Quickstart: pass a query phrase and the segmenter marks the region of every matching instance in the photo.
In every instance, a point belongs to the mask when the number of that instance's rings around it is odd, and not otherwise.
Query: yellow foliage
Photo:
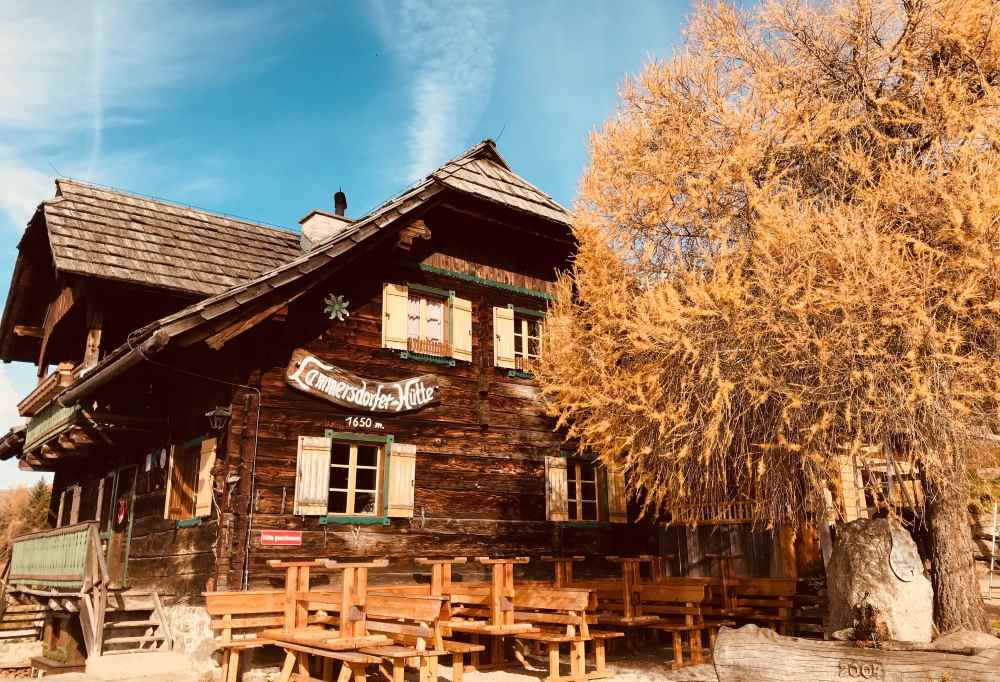
[[[763,524],[800,519],[815,503],[816,489],[840,477],[836,458],[874,445],[920,461],[929,476],[948,482],[980,434],[995,431],[1000,388],[1000,261],[1000,9],[989,0],[771,0],[748,12],[723,4],[703,4],[694,12],[682,49],[669,60],[653,62],[622,86],[620,109],[591,140],[591,162],[581,181],[574,226],[580,248],[572,271],[559,282],[544,337],[544,359],[538,373],[549,405],[573,440],[629,467],[651,513],[682,499],[691,505],[718,504],[734,497],[754,497]]]

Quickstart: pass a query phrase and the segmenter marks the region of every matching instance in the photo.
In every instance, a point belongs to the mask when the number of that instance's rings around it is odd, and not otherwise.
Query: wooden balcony
[[[35,415],[42,406],[66,387],[72,384],[75,379],[77,368],[71,363],[60,363],[55,370],[40,381],[36,388],[18,403],[18,411],[21,416],[30,417]]]
[[[451,346],[446,342],[437,340],[409,338],[407,342],[407,349],[409,352],[441,357],[451,357]]]
[[[754,502],[750,500],[735,500],[723,505],[706,505],[696,509],[697,525],[719,525],[748,524],[753,522],[753,508]],[[691,506],[679,506],[670,509],[672,519],[669,525],[677,525],[683,522],[672,520],[690,518]]]

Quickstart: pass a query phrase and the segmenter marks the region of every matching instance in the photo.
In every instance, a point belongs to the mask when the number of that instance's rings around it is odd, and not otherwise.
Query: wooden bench
[[[655,614],[661,618],[661,622],[648,626],[653,630],[670,634],[672,639],[673,657],[672,667],[676,669],[684,666],[682,636],[687,636],[691,664],[699,664],[702,660],[702,633],[708,631],[710,642],[709,647],[714,647],[714,635],[719,626],[706,624],[700,608],[706,597],[706,589],[704,585],[668,585],[662,584],[644,585],[642,589],[643,611]]]
[[[624,633],[590,630],[592,618],[586,612],[595,608],[596,602],[590,590],[583,589],[522,586],[517,588],[511,604],[513,620],[518,624],[530,625],[532,629],[514,633],[510,636],[517,642],[538,642],[547,648],[549,667],[548,681],[593,679],[609,676],[606,667],[605,640],[624,636]],[[464,602],[459,606],[453,605],[453,616],[468,617],[483,617],[489,612],[484,604],[477,603],[475,592],[483,599],[489,598],[485,588],[466,586],[466,592],[474,593],[457,596]],[[560,676],[560,648],[562,644],[569,644],[571,675]],[[586,642],[594,642],[595,670],[588,674],[586,670]],[[518,652],[521,662],[526,663],[523,652]],[[457,621],[453,620],[448,624],[454,627]],[[456,629],[463,630],[460,622]]]
[[[739,619],[767,625],[784,635],[792,634],[794,627],[793,611],[795,604],[794,600],[797,588],[797,578],[756,578],[740,577],[734,588],[736,608],[739,612]]]
[[[407,664],[420,670],[420,679],[426,682],[437,678],[437,656],[453,653],[444,648],[442,636],[446,597],[370,592],[366,594],[364,614],[352,614],[356,653],[377,658],[375,662],[391,664],[391,669],[379,669],[392,682],[402,682]],[[336,649],[343,645],[340,639],[330,639],[331,631],[305,629],[293,631],[265,631],[261,635],[283,647],[287,644],[322,649],[322,653],[304,652],[324,658],[323,678],[328,678],[328,661],[341,660],[349,664]],[[342,608],[340,594],[309,592],[296,594],[296,602],[309,613],[337,614],[335,621],[341,626],[340,612]],[[365,644],[365,637],[389,637],[391,644]],[[363,664],[359,659],[354,665]]]
[[[206,600],[206,609],[211,617],[211,628],[219,633],[215,644],[222,656],[221,665],[222,671],[221,682],[235,682],[237,678],[241,653],[246,650],[263,646],[268,643],[260,639],[260,633],[267,628],[282,627],[285,617],[285,596],[283,591],[252,591],[248,592],[203,592]],[[308,621],[313,624],[332,623],[331,617],[321,614],[311,614]]]

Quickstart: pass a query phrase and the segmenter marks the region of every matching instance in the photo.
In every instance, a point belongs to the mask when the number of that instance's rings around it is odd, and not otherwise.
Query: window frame
[[[606,496],[601,496],[601,484],[602,478],[595,461],[581,458],[567,458],[566,466],[567,472],[567,523],[599,523],[604,521],[602,512]],[[594,487],[594,499],[583,497],[583,484],[592,480]],[[594,518],[584,518],[584,511],[586,503],[592,503],[594,507]],[[585,481],[582,475],[584,465],[588,467],[593,471],[593,478]]]
[[[535,365],[541,357],[541,325],[546,315],[544,311],[510,305],[509,307],[513,312],[513,337],[511,341],[515,371],[533,373]],[[537,353],[533,354],[529,352],[532,339],[536,342]],[[536,326],[536,335],[530,334],[532,324]],[[519,340],[522,348],[518,350]]]
[[[450,310],[451,302],[454,297],[454,292],[443,290],[414,283],[407,282],[407,320],[406,339],[408,352],[439,357],[452,357],[452,315]],[[425,328],[427,324],[427,303],[431,300],[441,303],[441,339],[432,339],[425,335]],[[417,298],[420,302],[420,308],[417,337],[410,336],[410,301]],[[434,344],[441,344],[437,348]]]
[[[333,443],[345,441],[376,444],[381,448],[381,460],[382,468],[381,477],[378,482],[380,487],[376,507],[379,512],[373,515],[365,514],[329,513],[329,506],[326,514],[318,517],[320,525],[348,524],[353,525],[390,525],[390,519],[388,512],[388,490],[391,467],[392,449],[395,437],[391,434],[381,436],[348,432],[336,432],[332,429],[325,429],[324,436],[332,440],[331,447],[331,461]]]
[[[209,433],[170,446],[166,470],[166,478],[164,486],[164,519],[174,521],[179,525],[195,525],[203,518],[211,515],[211,511],[206,514],[198,515],[200,501],[199,496],[202,486],[201,476],[203,444],[207,441],[214,441],[215,454],[213,456],[213,467],[218,456],[219,438]],[[193,473],[192,495],[189,501],[193,508],[190,511],[184,507],[177,516],[171,513],[172,501],[176,491],[173,482],[174,472],[179,460],[185,460],[184,466],[190,466]],[[138,478],[140,465],[132,465],[136,470],[136,480],[133,485],[138,489]],[[215,500],[209,500],[209,510]],[[209,474],[209,485],[211,485],[211,474]],[[183,468],[181,473],[189,473]]]
[[[375,443],[353,439],[345,439],[334,436],[331,440],[330,479],[328,487],[327,517],[378,517],[383,515],[386,492],[384,482],[386,478],[387,468],[386,448],[384,444]],[[358,447],[369,446],[376,449],[375,482],[375,490],[363,489],[363,493],[374,492],[375,502],[373,510],[369,512],[355,510],[356,496],[359,491],[357,487],[357,468],[370,469],[374,467],[358,464]],[[346,510],[342,512],[330,511],[330,494],[335,492],[346,493]],[[332,472],[336,468],[348,470],[347,489],[334,487]],[[333,448],[338,445],[347,446],[349,455],[348,464],[336,464],[333,460]]]

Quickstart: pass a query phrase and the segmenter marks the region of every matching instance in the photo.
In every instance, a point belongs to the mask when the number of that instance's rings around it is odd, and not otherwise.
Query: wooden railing
[[[523,356],[515,356],[515,369],[523,372],[534,373],[535,369],[535,365],[537,362],[537,358],[531,358]]]
[[[451,355],[451,349],[450,344],[444,341],[429,339],[423,339],[409,338],[407,341],[407,349],[411,352],[434,356],[447,357]]]
[[[38,598],[79,600],[78,607],[82,631],[89,656],[100,655],[103,641],[104,616],[107,604],[107,588],[109,576],[101,546],[97,521],[89,521],[55,529],[38,532],[16,538],[12,544],[10,566],[5,588],[8,593],[21,593]]]
[[[707,505],[696,508],[689,506],[680,506],[671,508],[672,524],[682,523],[691,517],[692,510],[696,512],[695,516],[699,525],[719,525],[751,523],[753,519],[753,508],[754,502],[750,500],[735,500],[721,505]]]
[[[60,391],[74,382],[77,369],[72,363],[60,363],[57,368],[40,381],[34,389],[17,404],[19,416],[31,417],[35,415],[39,409]]]

